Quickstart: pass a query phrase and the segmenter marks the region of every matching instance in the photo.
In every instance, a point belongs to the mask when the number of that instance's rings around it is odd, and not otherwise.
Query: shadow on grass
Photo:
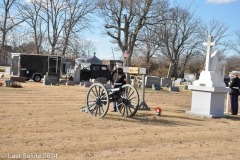
[[[204,121],[204,119],[196,119],[196,117],[191,117],[186,115],[186,117],[181,116],[169,115],[163,115],[159,116],[151,114],[137,114],[133,117],[132,118],[121,116],[117,114],[108,114],[103,118],[106,119],[120,121],[137,123],[141,123],[151,125],[160,126],[169,126],[173,127],[180,126],[184,126],[195,125],[194,121]],[[184,120],[184,121],[182,121],[180,120]],[[185,121],[185,120],[189,120],[187,121]],[[193,123],[190,122],[193,121]]]
[[[229,115],[229,117],[227,117],[227,119],[235,121],[240,121],[240,115]]]
[[[159,126],[171,126],[169,127],[183,126],[196,125],[195,121],[196,122],[204,122],[207,118],[195,116],[184,114],[187,111],[181,110],[177,110],[176,114],[177,113],[181,113],[181,115],[169,115],[163,114],[160,116],[155,115],[151,113],[138,113],[133,117],[132,118],[121,116],[118,113],[114,114],[108,114],[103,118],[106,119],[120,121],[137,123],[141,123],[150,125]],[[240,121],[240,115],[229,115],[229,117],[223,118],[210,118],[213,119],[222,119],[236,121]],[[201,125],[201,124],[198,123],[197,126]],[[221,122],[224,123],[226,122]],[[203,126],[204,126],[204,124],[202,125]]]

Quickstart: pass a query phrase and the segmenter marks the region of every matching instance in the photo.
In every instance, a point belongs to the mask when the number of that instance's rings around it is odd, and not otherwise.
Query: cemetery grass
[[[208,119],[184,114],[191,109],[191,91],[171,92],[167,89],[159,91],[146,90],[145,101],[151,110],[139,110],[133,118],[128,118],[122,117],[117,113],[111,112],[113,103],[111,104],[108,112],[105,117],[100,119],[92,117],[87,113],[81,113],[78,109],[84,106],[86,93],[88,88],[76,85],[74,86],[43,86],[42,83],[35,83],[30,81],[22,84],[23,88],[18,88],[0,87],[0,134],[1,138],[0,145],[0,156],[16,156],[21,155],[19,159],[23,159],[29,156],[32,160],[35,155],[40,155],[42,160],[46,154],[52,155],[54,160],[57,153],[57,159],[64,160],[80,160],[111,159],[115,160],[130,159],[136,160],[143,159],[166,159],[170,160],[181,159],[187,160],[200,159],[227,159],[235,159],[240,156],[239,148],[240,140],[239,130],[240,116],[231,116],[228,118],[222,118]],[[161,116],[156,116],[154,108],[158,106],[161,107],[163,111]],[[140,97],[141,99],[141,90],[139,90]]]

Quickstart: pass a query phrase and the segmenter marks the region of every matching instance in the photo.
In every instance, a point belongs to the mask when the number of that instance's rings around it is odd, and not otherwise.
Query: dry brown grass
[[[85,99],[87,88],[80,86],[44,86],[40,83],[28,82],[22,84],[23,88],[18,88],[0,87],[0,134],[1,138],[0,145],[0,154],[19,155],[23,158],[24,153],[43,156],[44,153],[57,153],[57,159],[65,160],[94,159],[150,159],[187,159],[191,160],[196,159],[235,159],[240,156],[239,147],[240,141],[239,126],[240,116],[230,116],[229,118],[215,119],[206,119],[185,114],[191,107],[191,91],[180,92],[180,93],[164,91],[153,91],[147,90],[145,100],[151,109],[150,111],[139,110],[133,118],[128,118],[122,117],[115,113],[110,112],[102,119],[93,118],[89,114],[79,112],[78,109],[85,105]],[[153,110],[156,106],[161,107],[163,111],[162,116],[158,117]],[[112,104],[110,104],[110,111],[112,108]]]

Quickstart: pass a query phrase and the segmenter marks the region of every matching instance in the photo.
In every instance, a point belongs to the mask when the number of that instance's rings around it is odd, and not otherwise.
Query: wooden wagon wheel
[[[93,83],[95,84],[91,85],[87,93],[86,98],[86,108],[89,114],[94,117],[101,118],[105,116],[108,111],[109,107],[109,96],[107,91],[105,87],[100,83]]]
[[[122,100],[118,103],[117,108],[118,113],[122,116],[131,117],[133,117],[136,113],[138,109],[139,103],[139,96],[138,92],[135,87],[129,84],[126,84],[122,86],[122,87],[124,91],[122,96]]]

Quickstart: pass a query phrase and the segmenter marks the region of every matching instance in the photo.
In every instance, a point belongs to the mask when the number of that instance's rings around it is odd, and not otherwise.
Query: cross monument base
[[[187,111],[186,114],[209,118],[222,118],[227,117],[229,116],[224,114],[225,94],[226,93],[230,91],[230,89],[225,87],[208,87],[192,85],[189,85],[188,88],[192,90],[192,96],[191,111]]]

